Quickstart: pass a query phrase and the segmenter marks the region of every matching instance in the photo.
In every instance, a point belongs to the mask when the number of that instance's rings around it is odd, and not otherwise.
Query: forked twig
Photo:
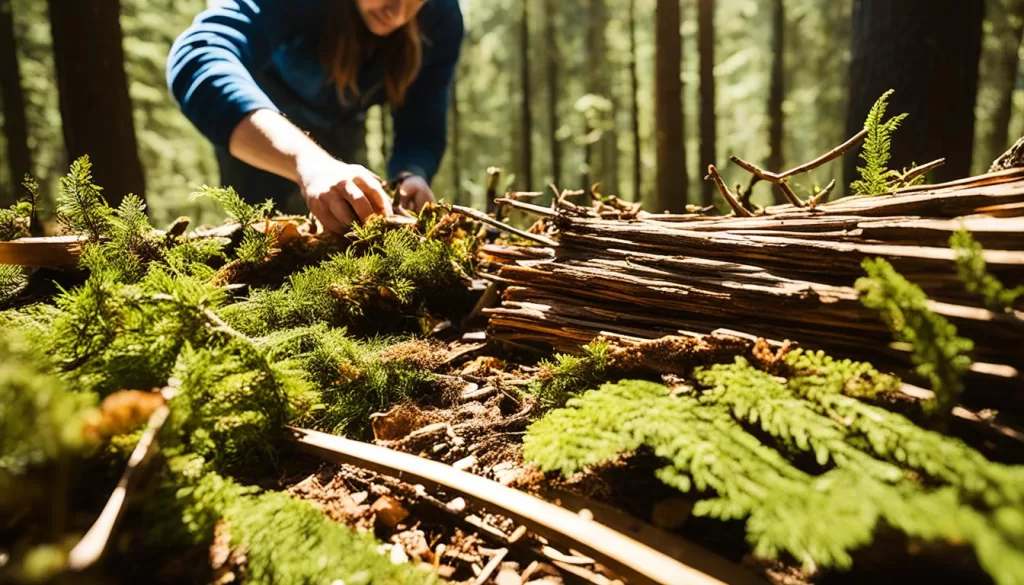
[[[788,183],[788,179],[796,175],[808,172],[820,167],[841,156],[866,137],[868,130],[863,129],[849,139],[822,155],[808,162],[783,172],[779,173],[768,171],[735,156],[730,157],[731,161],[753,175],[748,191],[744,195],[748,196],[757,180],[763,180],[779,186],[789,203],[799,208],[816,205],[820,200],[827,197],[834,187],[835,180],[821,192],[813,196],[806,203],[799,198]]]
[[[945,164],[946,160],[945,158],[940,158],[923,165],[917,166],[909,170],[899,178],[899,183],[903,186],[928,172]]]
[[[752,213],[741,205],[735,196],[728,188],[717,169],[714,165],[709,165],[708,170],[708,174],[705,179],[711,178],[715,183],[719,191],[733,210],[736,215],[742,217],[753,217]]]
[[[836,186],[836,180],[832,179],[828,185],[821,191],[810,198],[807,203],[810,209],[814,209],[821,199],[827,199]]]

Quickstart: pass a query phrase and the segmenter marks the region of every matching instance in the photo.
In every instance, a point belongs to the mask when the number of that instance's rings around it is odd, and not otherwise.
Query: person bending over
[[[327,230],[339,232],[375,213],[388,215],[393,211],[380,179],[363,165],[365,112],[371,106],[387,102],[393,110],[393,149],[386,169],[389,176],[399,184],[402,205],[416,210],[434,199],[429,183],[438,168],[445,148],[449,94],[464,32],[458,0],[221,0],[200,15],[172,46],[167,65],[168,85],[185,115],[214,145],[223,180],[249,201],[272,199],[280,206],[298,190],[311,212]]]

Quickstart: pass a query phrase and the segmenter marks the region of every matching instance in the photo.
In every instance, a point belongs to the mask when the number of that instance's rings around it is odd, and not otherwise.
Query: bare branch
[[[744,217],[752,217],[753,215],[750,211],[743,207],[728,188],[717,169],[714,165],[709,165],[708,170],[708,175],[705,179],[711,178],[715,183],[719,191],[733,210],[737,216]]]
[[[922,165],[917,166],[909,170],[900,177],[899,183],[902,186],[932,170],[945,164],[946,160],[945,158],[941,158]]]
[[[453,205],[451,210],[496,228],[515,235],[524,239],[536,242],[551,247],[556,247],[560,244],[545,236],[531,233],[519,229],[495,219],[477,210],[457,205]]]
[[[779,174],[777,176],[783,180],[793,176],[813,170],[841,156],[866,137],[868,130],[864,129],[843,143],[821,156],[809,162]]]

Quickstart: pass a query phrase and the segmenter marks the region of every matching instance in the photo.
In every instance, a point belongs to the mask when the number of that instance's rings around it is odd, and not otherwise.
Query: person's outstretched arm
[[[202,133],[216,145],[226,149],[235,157],[251,165],[297,182],[312,212],[328,230],[340,231],[357,219],[364,220],[374,213],[390,214],[390,205],[376,177],[365,168],[335,160],[300,130],[287,120],[254,79],[253,72],[267,65],[273,48],[286,40],[297,23],[315,21],[317,0],[230,0],[200,14],[192,25],[176,41],[169,56],[167,74],[169,86],[184,113]]]
[[[418,209],[425,201],[434,199],[428,185],[438,169],[446,147],[448,109],[452,84],[464,34],[463,20],[457,0],[432,0],[433,5],[424,6],[423,11],[430,9],[430,22],[423,22],[425,40],[430,44],[430,58],[423,65],[418,77],[408,90],[404,105],[394,109],[395,142],[391,158],[388,164],[388,173],[392,178],[406,172],[414,176],[402,182],[401,189],[404,203]]]

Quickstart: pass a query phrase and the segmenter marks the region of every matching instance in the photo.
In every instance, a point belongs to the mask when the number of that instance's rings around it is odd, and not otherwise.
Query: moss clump
[[[299,373],[319,392],[322,406],[308,415],[306,423],[324,431],[360,436],[369,428],[369,415],[398,403],[417,400],[437,394],[434,377],[429,368],[434,364],[428,359],[432,346],[422,342],[420,351],[396,351],[394,341],[386,338],[364,341],[355,340],[343,329],[332,329],[322,324],[304,328],[282,331],[256,341],[258,346],[266,349],[269,357],[278,367]],[[406,342],[407,347],[417,342]]]
[[[169,460],[169,474],[160,495],[148,509],[146,515],[154,526],[147,534],[153,545],[164,547],[176,542],[191,545],[208,546],[213,539],[215,524],[225,522],[232,547],[245,550],[245,582],[257,585],[301,585],[311,583],[345,583],[351,585],[366,585],[384,583],[396,585],[437,583],[438,579],[433,574],[407,564],[395,565],[377,551],[378,544],[371,535],[361,534],[330,520],[312,506],[281,493],[267,492],[239,484],[205,468],[202,459],[180,456]]]

